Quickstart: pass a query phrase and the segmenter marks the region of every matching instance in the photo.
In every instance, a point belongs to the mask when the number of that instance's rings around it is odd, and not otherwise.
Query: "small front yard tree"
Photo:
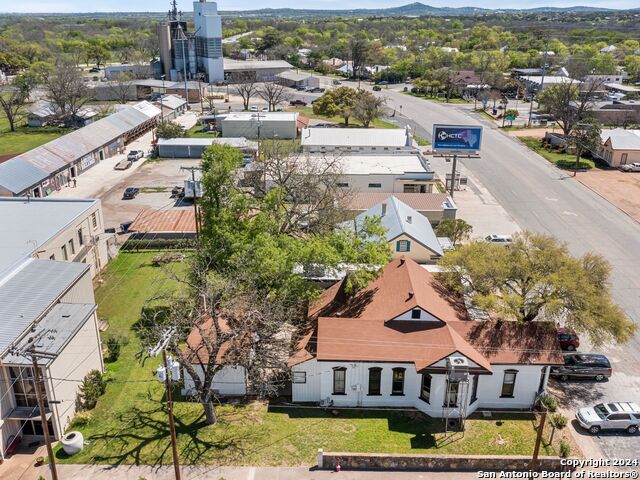
[[[437,236],[448,237],[454,246],[466,239],[468,239],[473,229],[473,227],[463,219],[443,219],[437,226],[435,232]]]
[[[513,121],[519,116],[519,111],[515,109],[509,109],[504,112],[503,117],[503,127],[505,119],[508,119],[510,123],[509,125],[510,127],[513,125]]]
[[[363,124],[363,127],[368,128],[371,122],[383,115],[384,111],[383,109],[386,102],[384,98],[373,95],[371,92],[360,90],[356,97],[353,109],[353,116]]]
[[[350,117],[352,116],[356,98],[358,94],[356,90],[346,86],[342,86],[337,88],[330,90],[317,99],[313,105],[313,110],[314,114],[327,116],[331,117],[336,116],[341,116],[344,120],[344,125],[348,126]]]
[[[597,151],[601,144],[601,125],[596,120],[589,119],[575,125],[571,133],[567,138],[567,142],[574,147],[576,159],[573,175],[575,177],[580,166],[580,160],[583,153],[588,152],[597,152]]]
[[[594,344],[600,345],[608,341],[624,342],[632,338],[638,328],[612,300],[609,283],[610,266],[604,258],[590,252],[578,258],[571,256],[566,245],[547,235],[525,231],[514,236],[513,243],[506,247],[482,241],[478,241],[463,245],[455,250],[446,252],[439,264],[443,270],[442,279],[449,287],[461,291],[463,281],[471,290],[474,304],[502,318],[524,322],[537,321],[564,321],[568,328],[588,335]]]
[[[186,133],[185,129],[177,123],[172,121],[165,121],[160,123],[159,123],[156,130],[156,134],[158,138],[166,139],[175,138],[180,138],[185,137]]]

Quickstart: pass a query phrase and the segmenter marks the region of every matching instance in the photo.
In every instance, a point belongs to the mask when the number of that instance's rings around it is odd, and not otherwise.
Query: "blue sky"
[[[86,12],[99,11],[103,12],[124,11],[161,11],[169,8],[169,0],[25,0],[18,2],[14,0],[0,0],[0,12]],[[316,0],[312,3],[301,3],[290,0],[229,0],[217,2],[221,10],[242,10],[271,7],[287,7],[298,8],[311,7],[319,9],[373,8],[398,6],[413,2],[413,0],[399,0],[390,2],[383,0]],[[423,0],[422,3],[437,6],[481,6],[487,8],[529,8],[543,6],[559,6],[580,5],[613,8],[638,8],[638,0],[578,0],[572,1],[558,0],[486,0],[482,3],[465,0],[451,0],[429,1]],[[192,2],[188,0],[178,0],[179,8],[185,11],[192,11]]]

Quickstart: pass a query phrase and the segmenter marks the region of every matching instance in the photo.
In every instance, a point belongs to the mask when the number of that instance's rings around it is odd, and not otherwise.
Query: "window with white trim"
[[[292,381],[293,383],[304,384],[306,383],[306,372],[304,371],[294,371],[292,377]]]

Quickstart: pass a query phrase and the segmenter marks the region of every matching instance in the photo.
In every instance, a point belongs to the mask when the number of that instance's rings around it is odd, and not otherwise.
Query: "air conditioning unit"
[[[465,357],[459,356],[452,356],[448,358],[446,363],[447,367],[447,372],[449,380],[455,382],[461,382],[468,381],[469,369],[469,365],[468,361]]]

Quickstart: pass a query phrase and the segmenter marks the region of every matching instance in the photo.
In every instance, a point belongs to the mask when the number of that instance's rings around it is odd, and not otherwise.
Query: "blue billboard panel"
[[[440,125],[436,124],[433,129],[432,150],[437,151],[464,152],[475,152],[480,150],[481,146],[482,130],[482,126],[448,125]]]

